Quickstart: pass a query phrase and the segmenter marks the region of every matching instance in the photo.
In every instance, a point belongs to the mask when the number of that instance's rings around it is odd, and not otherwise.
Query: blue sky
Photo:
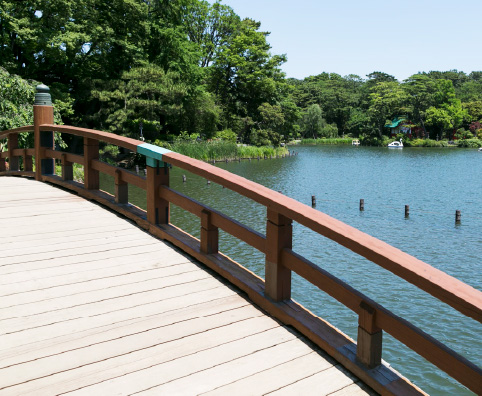
[[[222,3],[232,7],[241,18],[249,17],[262,23],[261,30],[271,32],[268,40],[272,47],[271,54],[287,54],[289,60],[282,68],[288,77],[302,78],[324,72],[333,72],[341,75],[356,74],[364,78],[373,71],[382,71],[402,80],[420,71],[457,69],[468,73],[482,70],[482,27],[480,20],[482,13],[482,0],[406,0],[398,1],[365,0],[223,0]]]

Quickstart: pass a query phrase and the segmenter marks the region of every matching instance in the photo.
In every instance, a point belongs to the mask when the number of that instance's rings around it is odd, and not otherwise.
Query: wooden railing
[[[38,180],[57,184],[97,201],[123,214],[154,235],[171,242],[213,269],[248,294],[252,301],[283,322],[296,328],[374,389],[382,394],[421,394],[421,391],[382,363],[382,332],[387,332],[477,394],[482,394],[482,369],[405,320],[395,315],[377,303],[292,250],[292,225],[294,221],[338,243],[402,278],[466,315],[482,323],[482,292],[385,243],[303,204],[251,181],[200,161],[136,140],[105,132],[68,126],[53,125],[52,106],[34,106],[34,125],[0,132],[0,139],[8,139],[8,150],[0,154],[0,175],[21,175],[34,176]],[[219,184],[267,207],[266,235],[257,232],[229,217],[176,191],[169,187],[169,166],[175,166]],[[296,273],[346,306],[359,316],[357,345],[345,335],[291,299],[291,271]],[[266,254],[265,281],[218,251],[219,228]],[[146,156],[146,178],[126,170],[99,161],[99,144],[100,140]],[[201,236],[199,240],[169,223],[170,202],[200,217]],[[83,156],[54,150],[52,132],[72,134],[84,138]],[[147,191],[147,211],[128,204],[128,187],[131,184]],[[99,190],[99,172],[114,176],[116,193],[112,195]],[[18,148],[17,133],[34,130],[35,148]],[[84,183],[73,181],[72,163],[84,165]],[[61,160],[62,171],[60,176],[53,174],[53,166],[48,161]],[[23,158],[23,170],[19,166],[19,157]],[[32,156],[35,156],[35,173],[32,164]],[[10,166],[6,170],[6,158]]]

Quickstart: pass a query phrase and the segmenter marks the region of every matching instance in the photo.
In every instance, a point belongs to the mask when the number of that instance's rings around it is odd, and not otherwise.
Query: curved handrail
[[[291,237],[291,221],[295,221],[351,250],[429,293],[469,317],[482,322],[482,293],[457,279],[380,240],[297,201],[242,177],[198,160],[136,140],[101,131],[64,125],[40,124],[38,130],[73,134],[84,138],[84,156],[61,153],[47,147],[43,152],[44,157],[60,159],[66,168],[73,162],[83,163],[86,172],[105,172],[115,177],[115,184],[123,198],[115,202],[126,203],[127,195],[120,192],[122,186],[132,183],[146,189],[148,194],[147,227],[153,233],[152,224],[168,223],[168,214],[163,221],[158,221],[159,200],[164,201],[163,208],[168,208],[165,203],[172,202],[202,218],[201,253],[217,253],[217,228],[221,228],[265,253],[268,261],[268,253],[279,268],[295,272],[339,301],[359,315],[360,326],[373,341],[383,329],[473,390],[479,391],[482,377],[482,371],[472,363],[414,326],[384,308],[291,250],[291,243],[269,247],[273,240],[198,202],[173,190],[168,187],[168,168],[164,166],[166,178],[162,182],[159,170],[163,163],[173,165],[226,187],[266,207],[268,211],[268,224],[283,236],[275,242]],[[146,156],[149,172],[145,179],[118,168],[107,165],[98,160],[98,141],[107,142]],[[0,132],[0,138],[21,132],[34,130],[33,125]],[[53,176],[43,176],[43,180],[52,181],[80,191],[78,186],[64,184]],[[84,189],[97,189],[95,180],[85,184]],[[14,150],[27,155],[26,149]],[[153,209],[157,210],[155,216],[151,213]],[[126,209],[113,208],[122,212]],[[99,199],[94,193],[92,199]]]
[[[34,126],[32,125],[28,125],[26,126],[15,128],[8,130],[0,131],[0,139],[4,139],[6,137],[11,134],[15,134],[23,132],[31,132],[34,130]]]

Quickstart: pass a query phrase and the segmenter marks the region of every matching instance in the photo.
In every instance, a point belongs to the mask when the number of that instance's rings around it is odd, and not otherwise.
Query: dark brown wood
[[[382,352],[382,341],[383,331],[376,324],[376,309],[371,306],[364,301],[362,301],[360,305],[359,322],[357,344],[357,359],[368,367],[373,368],[381,364]]]
[[[155,167],[147,166],[147,193],[147,220],[152,224],[168,224],[170,216],[170,205],[168,201],[160,197],[159,190],[161,186],[169,186],[169,169],[165,163],[164,166],[159,166]]]
[[[8,137],[8,151],[9,167],[9,171],[20,171],[20,167],[19,156],[14,153],[16,151],[20,154],[17,149],[18,149],[18,134],[10,134]]]
[[[268,297],[275,301],[282,301],[291,299],[291,271],[282,264],[281,254],[283,249],[291,249],[292,245],[292,220],[268,208],[267,213],[266,244],[265,279],[265,292]]]
[[[482,322],[482,293],[474,288],[402,251],[310,207],[258,184],[224,170],[177,153],[168,153],[163,155],[163,159],[170,164],[211,180],[253,200],[293,220],[334,241],[390,271],[451,306],[465,315]]]
[[[92,167],[93,161],[99,159],[99,142],[100,141],[84,137],[84,185],[87,190],[99,190],[99,171]]]
[[[203,209],[201,213],[201,241],[200,239],[201,252],[208,254],[214,254],[218,253],[219,229],[212,224],[211,217],[211,212],[205,209]]]
[[[45,155],[45,148],[54,149],[53,134],[52,135],[52,140],[50,145],[46,144],[42,145],[41,133],[47,131],[52,131],[52,129],[44,129],[40,130],[40,124],[54,124],[54,119],[53,106],[43,106],[33,105],[34,125],[34,140],[35,154],[36,180],[42,180],[42,167],[47,168],[54,165],[48,162],[50,161]]]
[[[359,205],[359,209],[360,211],[364,211],[364,199],[360,199]]]
[[[122,173],[118,168],[117,170],[116,168],[114,177],[115,187],[115,202],[119,204],[127,204],[128,202],[128,184],[124,181],[122,179]]]
[[[25,126],[11,129],[7,130],[0,131],[0,139],[3,139],[7,137],[8,135],[13,134],[17,134],[21,132],[33,132],[34,130],[34,125],[27,125]]]
[[[227,257],[219,253],[215,255],[209,255],[200,251],[200,245],[199,240],[170,224],[157,227],[152,226],[148,229],[150,233],[174,244],[212,269],[246,293],[251,301],[282,322],[295,328],[331,356],[378,393],[383,394],[393,394],[387,389],[396,382],[397,395],[427,395],[388,367],[382,365],[370,371],[357,362],[355,352],[355,344],[344,334],[324,320],[314,315],[304,307],[291,300],[280,304],[264,297],[264,281],[253,273]]]
[[[40,129],[40,130],[45,131],[51,131],[64,133],[68,133],[74,135],[96,140],[102,141],[128,149],[136,152],[138,146],[144,142],[137,140],[125,137],[112,133],[106,132],[83,128],[74,127],[65,125],[53,125],[53,119],[52,122],[44,122]]]
[[[33,169],[33,160],[31,155],[29,155],[28,151],[29,151],[28,149],[24,149],[23,162],[24,160],[23,168],[24,166],[24,171],[32,171]]]
[[[461,222],[461,212],[460,210],[456,210],[455,219],[455,223],[458,224]]]
[[[175,202],[176,206],[180,207],[201,218],[201,213],[204,208],[211,213],[211,220],[213,225],[219,228],[264,253],[266,245],[266,239],[264,235],[213,209],[165,186],[160,187],[160,197],[170,202]]]
[[[73,180],[73,163],[67,160],[67,157],[65,153],[62,153],[61,157],[62,173],[62,179],[65,181]]]
[[[410,213],[409,205],[405,205],[405,217],[408,218]]]

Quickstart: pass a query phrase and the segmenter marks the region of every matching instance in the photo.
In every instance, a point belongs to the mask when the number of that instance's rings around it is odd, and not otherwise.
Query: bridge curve
[[[0,394],[129,394],[137,392],[161,394],[184,394],[269,393],[298,392],[318,394],[343,390],[363,394],[374,394],[339,364],[304,338],[253,306],[239,290],[228,285],[199,263],[169,244],[150,235],[131,222],[91,202],[63,190],[33,180],[0,177],[0,221],[4,232],[0,260]]]
[[[8,150],[0,154],[0,176],[21,175],[34,177],[38,180],[59,185],[89,199],[96,201],[134,221],[151,234],[172,243],[222,276],[247,294],[249,299],[286,325],[291,325],[379,393],[394,394],[418,394],[422,392],[381,362],[383,332],[387,332],[476,393],[482,393],[482,372],[480,368],[405,320],[399,317],[292,250],[292,223],[295,221],[365,257],[467,315],[482,323],[482,293],[450,276],[383,242],[296,201],[226,171],[149,144],[99,131],[53,124],[53,110],[51,106],[34,106],[34,125],[0,132],[0,139],[8,138]],[[266,234],[261,234],[213,209],[168,187],[170,166],[177,166],[231,189],[265,206],[267,211]],[[292,270],[355,312],[359,317],[357,343],[291,299],[291,274]],[[218,251],[218,232],[220,228],[261,251],[266,257],[266,273],[264,281]],[[110,142],[145,156],[147,173],[145,178],[123,169],[109,165],[99,160],[99,141]],[[169,223],[169,206],[171,202],[200,217],[201,239],[196,239]],[[53,143],[53,132],[81,136],[84,140],[84,149],[81,155],[56,150]],[[128,187],[129,183],[146,190],[147,211],[128,205]],[[114,196],[99,190],[99,171],[114,176],[116,190]],[[34,132],[34,148],[19,148],[18,133]],[[84,169],[84,183],[71,180],[73,163],[80,163]],[[54,160],[61,163],[61,175],[54,175]]]

